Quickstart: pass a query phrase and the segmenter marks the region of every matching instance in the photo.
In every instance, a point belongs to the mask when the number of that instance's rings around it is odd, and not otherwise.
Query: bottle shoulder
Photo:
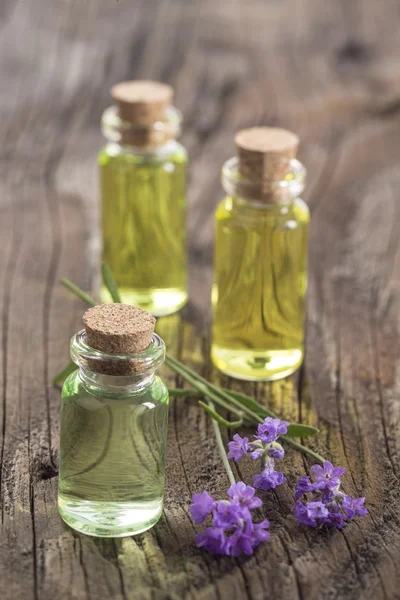
[[[120,165],[153,166],[157,166],[161,164],[170,163],[177,165],[186,165],[188,161],[188,155],[184,146],[176,140],[171,140],[167,144],[151,152],[146,152],[139,149],[133,148],[110,142],[104,145],[98,155],[98,163],[100,167],[110,165]]]

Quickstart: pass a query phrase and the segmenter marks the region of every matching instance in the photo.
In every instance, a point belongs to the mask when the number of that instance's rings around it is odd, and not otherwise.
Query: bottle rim
[[[228,195],[241,197],[266,204],[286,203],[291,201],[300,195],[304,189],[307,171],[303,164],[296,159],[290,159],[287,174],[281,179],[276,180],[270,179],[249,179],[242,175],[239,170],[239,160],[236,156],[224,162],[221,179],[223,186]]]

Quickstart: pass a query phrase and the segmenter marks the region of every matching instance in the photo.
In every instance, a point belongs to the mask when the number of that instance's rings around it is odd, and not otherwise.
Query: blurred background
[[[360,0],[329,2],[318,0],[191,1],[185,0],[59,0],[56,4],[49,0],[2,0],[0,14],[1,39],[0,46],[1,224],[4,263],[17,260],[34,293],[50,275],[52,282],[62,273],[87,288],[95,289],[99,247],[98,228],[99,195],[96,156],[104,141],[100,132],[100,115],[111,103],[109,88],[120,80],[142,78],[168,82],[176,89],[175,103],[184,114],[182,142],[188,148],[191,160],[189,198],[189,232],[191,271],[191,309],[196,319],[208,320],[214,208],[223,193],[219,182],[222,163],[234,154],[233,135],[240,128],[258,124],[279,125],[299,134],[301,142],[299,156],[309,173],[305,197],[313,213],[311,244],[311,299],[314,294],[314,281],[333,268],[339,269],[342,278],[353,277],[352,290],[360,277],[370,277],[377,286],[381,273],[372,275],[372,256],[384,251],[398,208],[389,197],[398,182],[397,166],[400,95],[398,5],[394,0],[378,4]],[[373,239],[360,252],[360,245],[373,233]],[[352,235],[351,249],[344,247]]]

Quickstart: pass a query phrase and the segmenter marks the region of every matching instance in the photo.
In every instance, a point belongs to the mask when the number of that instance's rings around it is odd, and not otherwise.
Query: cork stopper
[[[172,104],[174,92],[172,87],[166,84],[153,81],[127,81],[116,84],[111,90],[111,94],[118,108],[119,117],[123,120],[136,125],[145,126],[149,126],[158,121],[165,122],[167,115],[167,110]]]
[[[145,349],[150,345],[154,331],[156,320],[150,313],[139,308],[129,305],[115,303],[95,306],[86,311],[83,317],[83,322],[85,327],[87,344],[94,349],[110,354],[135,354]]]
[[[275,181],[284,178],[288,172],[290,167],[290,160],[296,157],[299,141],[298,136],[284,129],[268,127],[256,127],[239,131],[235,137],[235,142],[237,149],[239,164],[239,171],[244,177],[254,180],[271,180]]]

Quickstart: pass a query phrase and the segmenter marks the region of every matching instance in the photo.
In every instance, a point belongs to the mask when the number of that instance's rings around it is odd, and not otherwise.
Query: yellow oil
[[[167,315],[180,309],[188,301],[185,227],[186,213],[186,177],[187,155],[185,149],[174,140],[152,153],[134,153],[117,144],[109,144],[101,151],[98,159],[101,175],[103,260],[110,268],[117,282],[124,303],[133,304],[147,310],[157,316]],[[104,286],[101,290],[101,298],[104,303],[112,300]]]
[[[306,204],[300,198],[285,206],[256,204],[228,197],[219,204],[216,213],[216,236],[214,262],[212,360],[219,369],[228,375],[245,380],[262,381],[278,379],[291,373],[299,367],[303,358],[303,349],[305,306],[305,296],[307,284],[307,245],[309,214]]]

